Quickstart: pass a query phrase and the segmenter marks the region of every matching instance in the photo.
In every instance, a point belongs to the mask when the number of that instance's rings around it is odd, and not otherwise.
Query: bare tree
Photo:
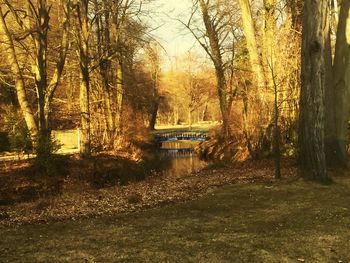
[[[90,97],[89,93],[90,87],[89,49],[89,40],[91,32],[90,30],[91,28],[90,20],[88,15],[89,7],[89,0],[77,0],[74,4],[76,18],[75,20],[77,40],[77,45],[79,57],[80,77],[80,101],[81,121],[80,144],[80,152],[83,157],[89,157],[91,152],[90,125]]]
[[[327,68],[325,59],[326,53],[327,40],[329,35],[329,10],[328,1],[324,0],[312,1],[314,0],[306,0],[304,7],[303,26],[301,66],[302,66],[301,77],[302,81],[300,103],[299,138],[299,164],[301,175],[306,178],[317,180],[328,180],[326,168],[324,145],[324,136],[325,110],[324,106],[325,98],[325,91]]]
[[[3,3],[0,6],[0,21],[1,41],[5,50],[8,60],[10,64],[12,73],[15,80],[15,86],[17,94],[18,99],[24,119],[29,130],[33,141],[35,141],[38,132],[38,128],[34,118],[33,112],[29,104],[25,87],[25,83],[22,71],[21,71],[19,63],[15,49],[13,37],[9,30],[6,22],[4,13],[2,9]]]
[[[256,34],[253,21],[250,3],[249,0],[238,0],[241,9],[241,13],[243,28],[247,45],[247,49],[249,54],[250,63],[254,76],[255,84],[259,90],[257,95],[261,97],[264,95],[260,88],[264,88],[266,83],[264,75],[264,72],[261,59],[259,55],[258,46],[256,39]],[[267,39],[270,39],[270,36],[272,28],[270,28],[272,25],[269,17],[267,27]],[[267,48],[272,43],[266,43]],[[268,13],[266,14],[269,16],[272,14]]]
[[[50,140],[50,123],[51,103],[60,80],[63,70],[68,47],[70,1],[67,0],[60,3],[63,12],[62,27],[60,38],[60,47],[56,56],[55,67],[51,70],[53,73],[50,80],[48,77],[49,73],[48,60],[48,36],[50,29],[50,14],[52,5],[46,0],[40,0],[33,2],[30,0],[25,0],[25,7],[15,7],[6,0],[1,4],[6,7],[13,20],[16,24],[18,31],[10,32],[7,24],[5,15],[1,13],[1,26],[5,40],[9,48],[7,52],[11,62],[12,71],[16,78],[18,96],[27,125],[32,134],[33,141],[38,140],[37,154],[45,156],[50,152],[50,148],[48,144]],[[20,64],[27,65],[30,61],[30,71],[33,76],[36,89],[38,114],[38,125],[35,124],[33,113],[31,111],[26,98],[24,74],[25,67],[21,68]],[[14,42],[18,43],[22,50],[31,59],[25,62],[21,60],[17,54],[20,48],[15,48]]]
[[[235,92],[233,85],[233,81],[226,77],[234,78],[233,74],[226,74],[230,71],[233,72],[234,46],[234,40],[233,36],[234,28],[232,23],[234,14],[228,3],[211,0],[199,0],[194,2],[192,13],[188,22],[182,24],[186,26],[206,52],[214,65],[216,75],[217,89],[223,124],[222,131],[224,137],[230,137],[231,135],[230,120],[231,108]],[[193,18],[198,10],[200,10],[202,21],[204,25],[204,32],[199,28],[194,28]],[[226,4],[227,9],[225,10],[219,8],[220,4]]]

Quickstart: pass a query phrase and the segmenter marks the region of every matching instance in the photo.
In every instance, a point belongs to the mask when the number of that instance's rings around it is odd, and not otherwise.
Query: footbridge
[[[158,142],[172,141],[183,140],[200,141],[204,141],[209,138],[209,134],[208,130],[166,130],[162,131],[157,131],[153,132],[155,140]]]

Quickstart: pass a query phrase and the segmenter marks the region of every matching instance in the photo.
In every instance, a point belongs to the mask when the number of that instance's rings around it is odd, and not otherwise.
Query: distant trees
[[[216,120],[220,115],[220,109],[218,105],[216,95],[217,93],[215,71],[208,65],[206,65],[207,60],[200,57],[197,53],[188,51],[181,56],[175,58],[171,65],[171,69],[167,72],[163,72],[160,82],[160,94],[163,99],[160,105],[160,123],[165,124],[174,124],[185,123],[191,127],[194,123],[203,121]],[[166,107],[165,112],[161,110]]]
[[[231,109],[235,93],[235,88],[232,81],[233,75],[233,62],[235,53],[234,32],[234,25],[232,19],[234,15],[232,5],[225,1],[203,0],[194,1],[192,13],[187,23],[182,22],[190,31],[208,55],[213,64],[215,70],[217,94],[219,101],[222,119],[222,135],[227,138],[231,137]],[[202,21],[200,24],[196,16],[200,16]],[[202,29],[201,23],[204,26],[204,30]]]

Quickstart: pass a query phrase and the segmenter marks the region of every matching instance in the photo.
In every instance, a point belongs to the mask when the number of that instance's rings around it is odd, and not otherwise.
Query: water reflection
[[[200,170],[206,166],[206,161],[200,160],[197,155],[193,153],[193,148],[200,142],[196,141],[167,141],[163,142],[159,151],[161,158],[167,159],[169,166],[163,171],[164,175],[169,176],[184,176],[189,174]]]

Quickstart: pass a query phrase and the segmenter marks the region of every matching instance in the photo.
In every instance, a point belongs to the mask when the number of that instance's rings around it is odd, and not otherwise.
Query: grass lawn
[[[289,183],[284,182],[270,185],[262,184],[238,184],[224,187],[208,193],[199,199],[194,201],[153,209],[143,212],[100,218],[29,225],[0,229],[0,262],[210,262],[350,262],[350,178],[337,178],[335,184],[326,186],[300,181]]]

